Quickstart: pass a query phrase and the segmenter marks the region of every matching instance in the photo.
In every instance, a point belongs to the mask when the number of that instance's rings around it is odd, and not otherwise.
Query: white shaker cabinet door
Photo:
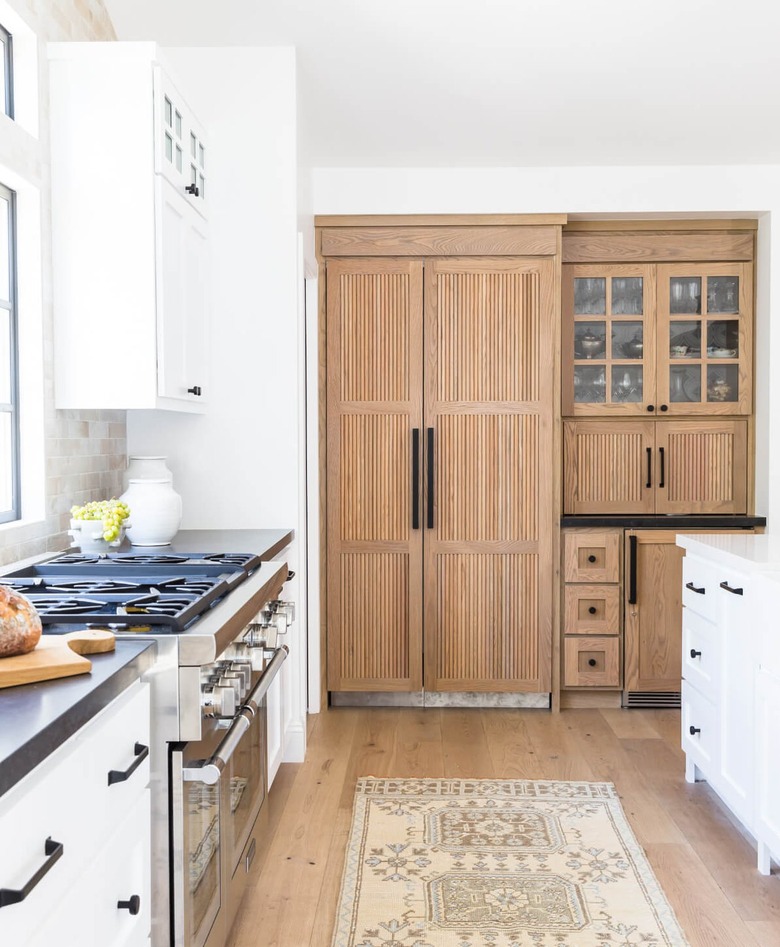
[[[158,307],[158,393],[161,398],[186,399],[200,404],[206,401],[208,388],[207,369],[207,319],[209,290],[207,228],[204,220],[166,178],[158,177],[157,226],[158,278],[157,285]]]
[[[780,755],[778,748],[777,727],[780,720],[780,678],[761,669],[756,676],[756,742],[757,758],[760,762],[757,774],[756,799],[756,821],[755,834],[759,843],[759,868],[765,875],[770,873],[770,855],[780,863]]]

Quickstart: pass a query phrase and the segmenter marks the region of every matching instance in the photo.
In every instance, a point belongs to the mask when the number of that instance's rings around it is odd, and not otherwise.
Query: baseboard
[[[500,692],[362,692],[331,692],[330,699],[331,706],[343,707],[354,706],[399,707],[502,708],[550,709],[550,693]]]
[[[284,738],[284,746],[281,761],[287,763],[297,763],[304,762],[306,751],[306,736],[305,721],[296,720],[290,723],[286,730]]]
[[[622,693],[618,691],[560,691],[561,709],[621,708]]]

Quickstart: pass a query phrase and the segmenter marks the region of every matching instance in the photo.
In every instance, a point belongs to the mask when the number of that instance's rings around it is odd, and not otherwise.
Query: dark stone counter
[[[727,515],[710,514],[706,515],[564,515],[561,519],[561,528],[610,527],[633,529],[664,529],[684,531],[690,529],[745,529],[766,526],[766,517],[759,516]]]

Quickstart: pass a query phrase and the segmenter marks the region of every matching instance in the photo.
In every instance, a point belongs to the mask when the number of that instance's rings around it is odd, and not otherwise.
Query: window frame
[[[13,57],[13,38],[11,33],[0,23],[0,40],[2,40],[3,50],[2,63],[4,74],[5,84],[5,94],[4,113],[9,119],[14,120],[14,108]]]
[[[17,227],[16,222],[16,193],[0,182],[0,198],[8,201],[8,238],[9,298],[7,302],[0,300],[0,308],[9,312],[9,334],[10,356],[9,360],[10,380],[10,401],[8,405],[0,404],[0,412],[10,414],[11,418],[11,507],[7,510],[0,509],[0,524],[15,522],[21,519],[21,467],[20,444],[19,377],[19,353],[16,254]]]

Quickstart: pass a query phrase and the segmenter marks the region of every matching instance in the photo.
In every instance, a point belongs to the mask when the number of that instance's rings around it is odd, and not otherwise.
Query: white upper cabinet
[[[202,412],[209,392],[208,365],[209,270],[207,179],[208,146],[205,134],[153,43],[58,43],[49,45],[51,115],[53,299],[55,318],[55,387],[57,408],[161,409]]]

